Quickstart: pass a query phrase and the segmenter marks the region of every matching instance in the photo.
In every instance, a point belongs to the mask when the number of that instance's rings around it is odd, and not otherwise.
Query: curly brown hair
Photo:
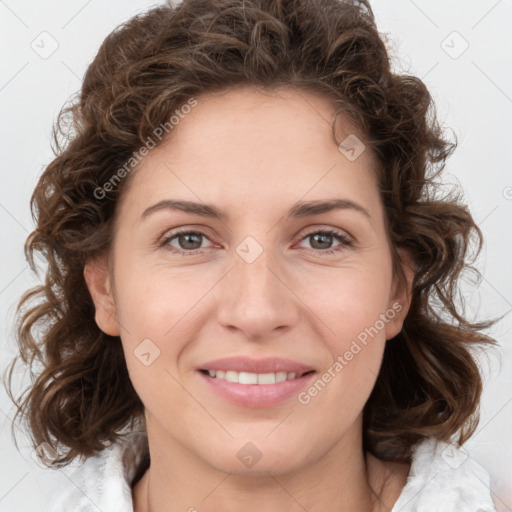
[[[51,463],[56,466],[67,464],[78,456],[90,456],[132,428],[145,409],[130,381],[120,339],[103,333],[95,322],[95,308],[83,277],[85,262],[108,251],[113,237],[113,223],[121,192],[127,188],[134,173],[97,193],[150,137],[190,97],[247,84],[273,89],[281,86],[320,93],[356,124],[379,161],[378,178],[393,258],[393,271],[402,284],[406,280],[396,248],[410,249],[415,267],[410,309],[399,334],[387,342],[379,376],[363,411],[363,447],[384,460],[409,461],[411,446],[428,435],[449,441],[458,432],[461,445],[472,435],[478,423],[482,378],[472,350],[497,343],[481,331],[497,321],[470,323],[458,302],[458,287],[462,270],[471,270],[481,279],[470,250],[474,241],[474,258],[482,247],[482,234],[459,195],[439,195],[441,183],[436,180],[457,143],[448,141],[435,115],[433,100],[425,84],[415,76],[395,74],[368,1],[353,3],[336,0],[185,0],[177,5],[162,5],[132,18],[108,35],[86,73],[80,93],[61,110],[53,130],[55,158],[45,169],[31,197],[31,210],[37,225],[25,243],[25,254],[33,270],[36,251],[48,261],[44,283],[26,292],[18,303],[17,332],[20,353],[10,364],[7,387],[18,413],[27,419],[33,444],[59,445],[61,456]],[[13,366],[20,360],[31,367],[36,360],[43,366],[18,401],[11,392]]]

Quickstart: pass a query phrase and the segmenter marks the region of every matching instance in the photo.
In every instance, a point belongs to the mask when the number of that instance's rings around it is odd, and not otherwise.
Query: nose
[[[269,251],[264,250],[256,260],[249,264],[236,254],[233,267],[223,279],[218,310],[218,321],[223,327],[232,331],[240,331],[240,335],[251,341],[266,340],[276,336],[282,336],[283,332],[292,328],[297,324],[300,318],[300,301],[294,291],[285,271],[275,259],[268,256]]]

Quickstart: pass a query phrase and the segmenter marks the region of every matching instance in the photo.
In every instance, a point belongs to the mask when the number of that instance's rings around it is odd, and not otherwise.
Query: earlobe
[[[401,330],[405,319],[408,313],[411,304],[412,296],[412,286],[415,274],[415,264],[410,250],[405,248],[397,248],[397,252],[400,258],[403,272],[406,279],[405,283],[401,283],[396,279],[395,292],[389,304],[389,314],[390,320],[386,326],[386,339],[390,339],[397,335]]]
[[[119,336],[120,332],[119,325],[117,321],[116,308],[108,269],[107,256],[101,256],[87,262],[84,267],[84,278],[95,307],[95,320],[99,328],[108,335],[115,336]]]

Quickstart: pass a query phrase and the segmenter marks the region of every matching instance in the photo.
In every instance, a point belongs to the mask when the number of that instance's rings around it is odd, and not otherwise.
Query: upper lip
[[[260,359],[253,359],[248,357],[234,356],[213,360],[205,363],[198,369],[205,370],[221,370],[226,371],[231,370],[239,372],[260,373],[275,373],[280,371],[293,372],[297,374],[302,374],[315,369],[309,366],[289,359],[277,357],[271,357]]]

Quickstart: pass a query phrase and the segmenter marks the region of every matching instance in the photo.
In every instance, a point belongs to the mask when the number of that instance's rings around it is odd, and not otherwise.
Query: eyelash
[[[341,243],[340,245],[332,249],[327,249],[323,250],[319,249],[310,249],[324,255],[329,255],[344,250],[348,247],[353,247],[353,242],[347,236],[336,230],[329,228],[310,232],[303,236],[300,241],[301,241],[318,234],[326,234],[331,235]],[[173,233],[167,236],[160,242],[159,247],[164,247],[171,252],[176,254],[187,255],[194,255],[201,254],[205,251],[203,249],[183,250],[177,249],[169,245],[168,245],[170,241],[182,235],[189,234],[198,235],[203,237],[209,239],[204,233],[196,231],[185,230]]]

